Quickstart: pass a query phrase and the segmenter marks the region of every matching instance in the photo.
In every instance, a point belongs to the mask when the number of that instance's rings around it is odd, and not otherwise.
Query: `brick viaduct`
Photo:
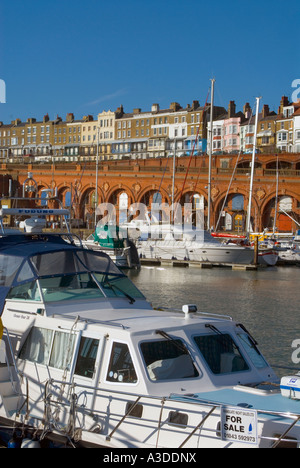
[[[13,195],[21,196],[24,186],[26,191],[34,184],[40,195],[42,190],[53,188],[65,206],[72,205],[73,217],[89,222],[94,217],[95,201],[96,161],[82,161],[47,164],[21,162],[17,164],[0,164],[0,194],[8,196],[9,179],[13,179]],[[272,228],[275,209],[276,187],[278,186],[279,200],[288,211],[288,215],[282,213],[278,215],[277,226],[284,231],[299,229],[300,215],[300,154],[258,154],[256,158],[252,210],[253,229],[260,231],[266,227]],[[143,203],[149,207],[159,191],[159,201],[171,204],[172,196],[173,166],[173,158],[163,159],[99,161],[98,172],[98,203],[106,202],[114,204],[118,208],[124,193],[129,207],[133,203]],[[212,164],[211,195],[211,224],[215,226],[220,218],[219,229],[225,229],[225,211],[227,214],[227,228],[236,231],[244,231],[246,212],[248,205],[250,181],[251,153],[241,155],[213,155]],[[182,204],[196,200],[195,195],[204,202],[205,212],[207,216],[208,156],[178,157],[175,162],[174,200]],[[28,179],[28,173],[32,173],[33,180]]]

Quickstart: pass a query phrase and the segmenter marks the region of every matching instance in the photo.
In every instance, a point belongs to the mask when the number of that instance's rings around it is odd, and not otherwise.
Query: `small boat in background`
[[[98,224],[95,232],[89,236],[86,240],[82,240],[82,244],[85,248],[106,253],[119,268],[140,268],[140,261],[137,249],[133,241],[127,238],[126,232],[121,229],[117,226],[104,225]],[[122,231],[124,235],[122,237]]]

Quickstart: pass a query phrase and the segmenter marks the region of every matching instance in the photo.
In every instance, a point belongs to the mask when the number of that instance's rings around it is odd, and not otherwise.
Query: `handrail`
[[[131,399],[136,398],[133,404],[109,434],[106,438],[106,440],[110,441],[112,437],[131,412],[134,407],[144,399],[160,401],[160,406],[165,404],[167,402],[183,402],[189,405],[193,405],[197,404],[206,407],[208,411],[203,417],[199,424],[197,425],[181,444],[179,448],[183,447],[195,433],[209,418],[217,409],[221,410],[224,405],[208,400],[195,398],[188,396],[184,400],[184,395],[175,394],[171,394],[167,397],[130,393],[122,391],[89,386],[77,383],[73,381],[66,384],[72,386],[75,390],[75,387],[82,388],[85,396],[87,395],[87,389],[94,393],[99,392],[109,394],[110,398],[120,396],[124,396]],[[291,442],[291,439],[287,439],[285,438],[291,430],[300,420],[300,414],[296,413],[275,411],[259,409],[254,410],[258,413],[256,414],[278,417],[289,420],[293,420],[291,424],[283,434],[277,437],[273,437],[260,435],[260,440],[271,440],[275,441],[271,448],[275,448],[282,442]],[[60,381],[51,379],[51,383],[60,384]],[[300,437],[298,440],[292,439],[294,443],[300,444]],[[158,426],[158,432],[161,429],[160,424]],[[77,395],[79,400],[81,393]],[[240,406],[236,408],[240,410]],[[99,396],[104,397],[104,395],[100,395]],[[54,401],[56,405],[58,402]]]
[[[23,376],[18,369],[15,359],[11,343],[9,333],[6,327],[3,327],[3,334],[4,332],[7,338],[7,341],[10,353],[10,355],[12,359],[13,366],[16,372],[16,374],[20,377],[18,378],[23,377]],[[7,361],[7,365],[10,371],[10,366],[8,360]],[[13,381],[12,384],[13,386]]]
[[[14,390],[16,394],[21,395],[22,393],[21,387],[22,389],[21,381],[25,379],[26,387],[26,395],[25,399],[27,408],[26,415],[27,417],[28,413],[29,391],[29,384],[28,379],[23,373],[19,371],[14,355],[12,346],[9,333],[7,328],[3,326],[3,333],[5,333],[7,339],[6,343],[7,342],[14,369],[19,380],[19,392],[15,387],[14,382],[12,378],[12,374],[11,374],[9,361],[6,355],[6,361],[10,376],[11,383]],[[19,410],[21,409],[20,407]]]

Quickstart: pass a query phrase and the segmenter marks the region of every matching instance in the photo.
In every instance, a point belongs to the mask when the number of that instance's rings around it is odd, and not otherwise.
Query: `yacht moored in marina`
[[[65,441],[74,446],[120,448],[272,447],[288,445],[297,448],[300,442],[300,379],[297,375],[285,378],[281,383],[259,350],[256,342],[243,325],[224,315],[199,313],[195,305],[186,305],[180,310],[154,310],[144,296],[104,253],[92,251],[76,246],[69,235],[39,234],[4,235],[0,240],[1,304],[4,329],[0,359],[0,425],[32,433],[39,441],[54,440]]]
[[[142,258],[148,258],[152,259],[156,258],[168,260],[172,259],[213,263],[214,264],[249,264],[253,263],[254,257],[254,252],[252,248],[231,243],[229,244],[220,242],[216,239],[207,231],[192,231],[187,234],[183,234],[180,239],[177,240],[173,230],[162,239],[149,239],[145,241],[138,241],[137,246],[139,254]]]

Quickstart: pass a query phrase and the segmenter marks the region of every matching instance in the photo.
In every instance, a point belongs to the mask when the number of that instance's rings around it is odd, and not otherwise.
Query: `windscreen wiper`
[[[218,328],[213,325],[209,323],[208,323],[204,325],[206,326],[204,327],[209,328],[218,335],[218,337],[225,339],[228,341],[228,335],[226,335],[219,330],[218,329]],[[234,348],[238,350],[239,352],[239,348],[236,344],[233,339],[231,341]],[[223,341],[220,341],[221,345],[225,344],[223,342]]]
[[[224,334],[213,325],[208,323],[204,325],[206,326],[204,327],[209,328],[217,334],[223,336],[223,335]]]
[[[160,335],[164,338],[172,342],[174,345],[176,347],[182,352],[185,354],[189,354],[187,349],[185,345],[181,342],[181,340],[176,339],[170,336],[169,334],[162,330],[156,330],[155,333]]]
[[[247,335],[253,347],[260,356],[261,354],[261,353],[257,347],[258,343],[249,332],[243,324],[239,323],[237,323],[236,326],[241,328]]]
[[[122,289],[106,280],[103,284],[107,284],[111,289],[115,289],[120,292],[129,300],[130,304],[134,304],[136,301],[135,299],[123,290]]]

